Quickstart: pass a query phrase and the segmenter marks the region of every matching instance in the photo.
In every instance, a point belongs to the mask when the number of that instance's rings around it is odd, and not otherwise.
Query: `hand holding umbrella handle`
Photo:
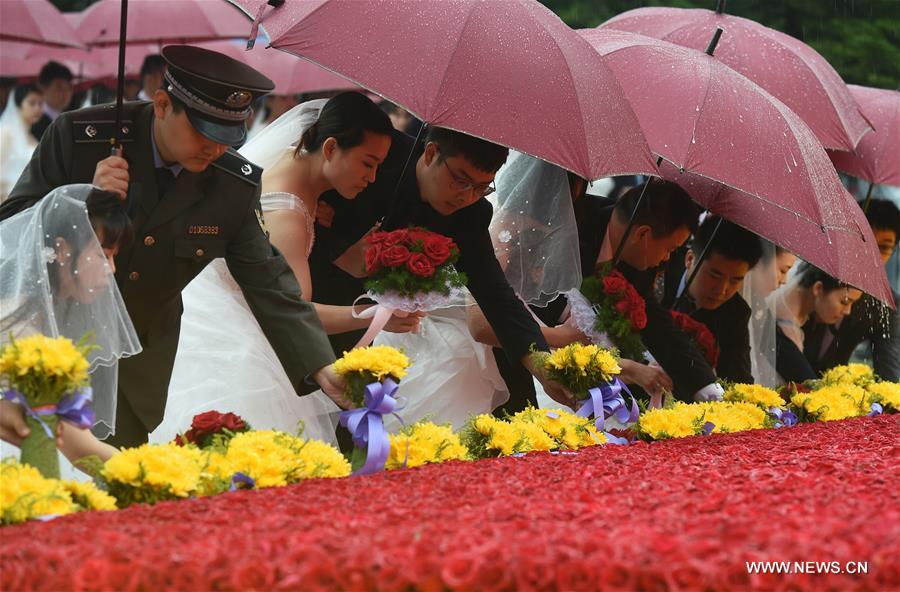
[[[122,156],[122,150],[121,146],[112,147],[112,155],[98,162],[95,171],[92,184],[103,190],[113,192],[119,195],[120,199],[125,200],[128,192],[128,188],[130,177],[128,162]]]

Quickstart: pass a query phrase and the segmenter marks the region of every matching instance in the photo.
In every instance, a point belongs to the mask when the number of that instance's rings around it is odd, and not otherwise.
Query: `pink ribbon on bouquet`
[[[382,331],[393,315],[404,316],[409,313],[379,304],[368,308],[360,313],[356,313],[355,306],[360,299],[366,296],[361,294],[351,305],[351,309],[353,317],[363,319],[372,318],[368,328],[362,337],[354,347],[353,349],[369,346],[381,330]]]

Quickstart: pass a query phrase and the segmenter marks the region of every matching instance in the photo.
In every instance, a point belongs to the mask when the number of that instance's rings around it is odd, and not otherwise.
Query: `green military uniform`
[[[116,279],[144,349],[139,355],[119,362],[119,395],[115,444],[132,445],[143,442],[163,417],[169,383],[178,342],[182,306],[181,291],[211,260],[222,256],[299,395],[318,388],[306,378],[335,359],[313,305],[301,299],[298,283],[282,256],[272,247],[264,230],[259,200],[261,171],[231,149],[200,174],[183,169],[165,193],[159,189],[151,135],[154,114],[152,103],[125,103],[123,122],[123,156],[128,160],[130,180],[127,208],[135,229],[135,242],[116,256]],[[114,124],[114,107],[101,106],[63,114],[49,128],[0,213],[0,219],[29,206],[56,187],[72,183],[91,183],[98,161],[107,158]]]

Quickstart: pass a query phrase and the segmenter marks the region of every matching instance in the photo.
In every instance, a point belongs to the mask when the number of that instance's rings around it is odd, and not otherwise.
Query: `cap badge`
[[[229,107],[238,108],[243,108],[249,105],[252,99],[252,93],[245,90],[237,91],[232,93],[226,98],[225,102]]]
[[[241,166],[241,171],[245,176],[249,176],[252,172],[252,168],[250,164],[245,164]]]
[[[98,131],[97,128],[92,125],[89,125],[85,127],[85,133],[89,138],[93,138],[97,135]]]

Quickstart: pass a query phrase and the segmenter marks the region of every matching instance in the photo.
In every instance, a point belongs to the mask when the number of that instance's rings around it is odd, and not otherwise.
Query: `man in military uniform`
[[[162,53],[169,65],[163,88],[154,93],[152,102],[126,103],[123,107],[122,154],[110,157],[110,139],[114,134],[114,106],[106,105],[63,114],[49,128],[0,213],[1,220],[35,203],[55,187],[72,183],[90,183],[120,194],[126,202],[137,240],[116,256],[116,279],[144,349],[141,354],[120,361],[118,410],[113,445],[140,445],[161,421],[179,337],[182,289],[211,261],[222,256],[299,395],[315,390],[314,380],[335,400],[344,404],[341,379],[332,370],[334,355],[312,305],[300,298],[300,288],[284,258],[268,243],[259,203],[261,170],[228,147],[244,143],[253,100],[274,89],[272,82],[253,69],[221,54],[189,46],[168,46]]]

